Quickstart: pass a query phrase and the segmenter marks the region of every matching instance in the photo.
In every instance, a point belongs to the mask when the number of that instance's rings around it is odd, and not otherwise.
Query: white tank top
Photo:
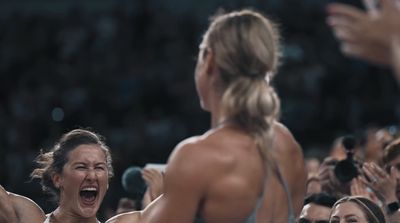
[[[44,222],[42,223],[51,223],[50,219],[52,215],[52,213],[50,213],[46,215],[46,218]],[[101,222],[97,220],[97,223],[101,223]]]

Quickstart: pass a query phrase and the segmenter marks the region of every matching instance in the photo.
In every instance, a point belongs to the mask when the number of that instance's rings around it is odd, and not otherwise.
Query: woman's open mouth
[[[95,187],[86,187],[80,190],[80,196],[82,200],[85,205],[91,205],[95,202],[98,195],[98,189]]]

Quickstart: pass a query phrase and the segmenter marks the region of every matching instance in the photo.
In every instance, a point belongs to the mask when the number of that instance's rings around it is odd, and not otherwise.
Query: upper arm
[[[45,219],[45,215],[43,211],[35,202],[28,198],[23,196],[11,193],[10,192],[10,197],[14,207],[14,209],[20,222],[22,223],[27,222],[38,223],[42,223]]]
[[[106,221],[106,223],[138,223],[140,219],[140,212],[138,211],[132,211],[134,212],[130,212],[119,214],[113,217]]]
[[[17,223],[18,221],[16,213],[14,208],[13,205],[9,205],[11,202],[12,204],[11,197],[7,191],[0,185],[0,223]]]
[[[142,216],[143,222],[153,222],[155,223],[162,222],[166,223],[171,222],[177,223],[182,222],[193,222],[200,202],[204,195],[204,190],[208,181],[205,172],[207,172],[204,168],[204,162],[205,160],[203,156],[204,152],[198,150],[204,149],[192,144],[184,144],[175,149],[171,156],[167,166],[164,178],[164,194],[148,207],[144,211]]]

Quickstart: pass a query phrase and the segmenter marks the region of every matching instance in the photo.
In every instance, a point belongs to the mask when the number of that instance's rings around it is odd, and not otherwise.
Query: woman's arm
[[[12,204],[11,206],[10,203],[12,203],[9,193],[0,185],[0,223],[17,223],[18,221],[17,215]]]
[[[43,211],[35,202],[28,198],[17,194],[11,193],[9,193],[10,198],[12,203],[19,222],[22,223],[30,222],[31,223],[43,223],[46,217],[44,212]]]
[[[23,196],[8,192],[0,185],[0,223],[24,223],[28,222],[33,223],[42,223],[45,219],[45,215],[43,211],[35,202],[28,198]]]

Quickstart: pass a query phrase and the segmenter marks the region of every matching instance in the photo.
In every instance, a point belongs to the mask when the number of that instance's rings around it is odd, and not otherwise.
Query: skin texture
[[[44,213],[40,207],[34,202],[28,198],[23,196],[11,193],[10,192],[10,197],[11,201],[14,205],[13,204],[18,220],[18,222],[22,223],[25,222],[38,222],[42,223],[43,222],[45,217]]]
[[[1,185],[0,187],[0,223],[4,223],[9,222],[11,223],[18,222],[17,215],[15,212],[15,211],[12,206],[13,205],[8,205],[11,203],[11,199],[9,194]]]
[[[23,196],[8,192],[1,186],[0,187],[0,223],[9,223],[38,222],[42,223],[45,219],[45,215],[41,208],[34,202],[28,198]]]
[[[145,222],[147,216],[156,222],[162,218],[164,222],[192,222],[198,208],[208,222],[242,222],[253,209],[263,187],[262,174],[263,176],[262,162],[251,138],[234,127],[220,127],[207,133],[201,137],[191,138],[178,145],[171,157],[165,174],[165,194],[143,212],[148,215],[140,222]],[[302,156],[298,146],[285,127],[277,123],[275,128],[277,136],[274,151],[275,155],[280,156],[277,163],[287,164],[288,168],[281,168],[283,175],[287,177],[296,206],[297,213],[299,213],[304,194],[304,182],[298,179],[289,166],[289,162],[293,164],[291,157],[283,157],[291,153],[295,156]],[[263,207],[258,215],[262,219],[285,219],[287,214],[286,205],[286,195],[275,177],[271,175],[270,184],[265,184],[266,192]],[[294,162],[294,166],[298,167],[300,175],[305,176],[303,162]],[[129,213],[122,216],[120,221],[113,219],[108,222],[124,222],[125,217],[129,221]],[[277,205],[272,206],[269,199],[280,199]],[[138,219],[139,212],[131,213],[132,219]],[[241,169],[242,173],[238,174],[233,170]],[[211,194],[218,195],[218,199],[212,198]],[[181,221],[176,220],[184,215],[185,219]],[[243,158],[239,164],[237,161],[238,157]],[[203,200],[203,204],[198,204],[198,200]],[[292,144],[292,147],[287,147],[287,144]],[[282,139],[290,139],[285,141],[279,141]],[[203,194],[209,195],[202,198]],[[258,185],[256,191],[254,185]],[[240,199],[240,203],[234,202]],[[221,213],[227,214],[221,217]],[[273,191],[270,187],[275,187]],[[227,219],[228,214],[231,218]]]
[[[45,216],[42,210],[38,205],[28,198],[23,196],[8,192],[0,185],[0,222],[2,223],[37,222],[44,222]]]
[[[234,127],[222,127],[211,131],[202,136],[188,139],[177,146],[169,160],[164,179],[165,190],[164,195],[160,197],[142,212],[132,212],[117,216],[107,221],[109,223],[140,222],[147,222],[147,217],[155,222],[159,221],[166,222],[192,222],[198,208],[202,215],[207,217],[207,222],[242,222],[253,209],[255,203],[259,197],[263,188],[263,176],[262,162],[254,143],[250,137]],[[276,138],[273,149],[283,175],[287,180],[290,188],[297,215],[300,213],[305,192],[305,172],[301,150],[287,129],[282,125],[277,123],[274,127]],[[266,190],[262,208],[259,214],[259,219],[274,219],[278,222],[287,218],[287,208],[286,195],[280,184],[272,174],[265,187]],[[275,199],[276,203],[271,205],[271,199]],[[237,174],[236,169],[240,169],[241,174]],[[221,213],[225,214],[222,219]],[[218,199],[212,197],[217,195]],[[232,218],[227,219],[225,215]],[[241,202],[234,202],[241,199]],[[199,200],[204,201],[199,204]],[[182,218],[186,219],[177,221]]]
[[[156,169],[150,168],[146,168],[142,170],[142,176],[147,185],[147,189],[144,196],[142,203],[142,204],[145,208],[150,202],[154,200],[158,197],[163,193],[163,176],[161,171]]]

